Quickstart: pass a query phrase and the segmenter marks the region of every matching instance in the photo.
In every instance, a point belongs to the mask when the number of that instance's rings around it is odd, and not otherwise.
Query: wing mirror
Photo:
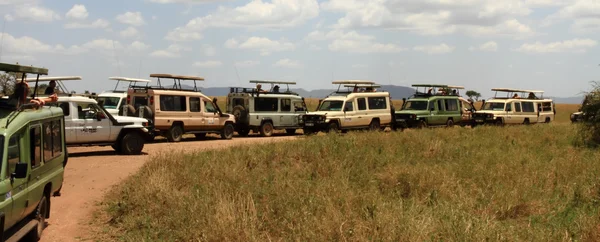
[[[98,112],[97,114],[96,112],[96,117],[97,121],[101,121],[101,120],[106,118],[106,115],[104,113],[100,112]]]
[[[11,174],[11,181],[13,181],[15,179],[20,179],[25,178],[27,177],[28,167],[28,163],[17,163],[15,167],[15,171]]]
[[[430,107],[430,112],[436,111],[434,110],[436,109],[432,107],[431,109]]]

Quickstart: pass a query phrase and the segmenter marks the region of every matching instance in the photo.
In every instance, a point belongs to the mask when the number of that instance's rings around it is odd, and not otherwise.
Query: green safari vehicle
[[[454,86],[431,84],[416,84],[411,86],[416,89],[416,93],[407,100],[403,98],[403,103],[402,108],[394,112],[394,122],[393,129],[420,128],[431,126],[444,126],[451,127],[457,124],[463,126],[471,123],[470,113],[474,110],[471,105],[466,105],[460,97],[459,90],[464,89],[462,86]]]
[[[50,215],[51,196],[60,196],[60,191],[62,187],[64,170],[67,160],[67,153],[64,135],[64,116],[61,108],[45,106],[41,103],[32,103],[30,99],[35,99],[35,94],[28,98],[25,92],[14,92],[23,94],[7,96],[0,98],[0,150],[2,161],[0,176],[0,227],[0,241],[17,241],[24,239],[31,241],[39,240],[46,225],[45,221]],[[26,74],[47,75],[48,69],[0,63],[0,70],[15,76],[19,79],[24,80]],[[37,93],[38,86],[37,82],[32,93]],[[25,87],[19,90],[28,90]]]

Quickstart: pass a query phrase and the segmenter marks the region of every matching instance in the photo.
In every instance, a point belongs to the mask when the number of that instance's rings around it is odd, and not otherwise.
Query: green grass
[[[188,154],[166,154],[153,158],[135,175],[128,179],[106,197],[101,214],[108,222],[101,223],[102,232],[97,235],[103,240],[146,241],[162,240],[171,241],[335,241],[344,240],[407,241],[440,240],[448,241],[515,240],[541,241],[576,240],[600,240],[600,184],[598,180],[600,151],[573,147],[574,126],[567,124],[546,125],[412,130],[400,132],[315,136],[284,143],[236,147],[225,150]]]

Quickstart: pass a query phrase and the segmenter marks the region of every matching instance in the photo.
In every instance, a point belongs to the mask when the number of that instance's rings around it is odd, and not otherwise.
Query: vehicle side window
[[[521,103],[522,107],[522,111],[525,112],[536,112],[535,110],[534,103],[532,102],[523,102]]]
[[[366,102],[365,98],[360,98],[358,99],[357,100],[358,110],[366,110],[367,108]]]
[[[165,95],[161,95],[160,98],[160,110],[163,111],[170,111],[183,112],[187,111],[186,100],[186,96],[177,96]]]
[[[6,176],[7,178],[14,172],[16,164],[21,162],[20,156],[21,154],[21,149],[20,142],[22,135],[21,131],[20,132],[10,137],[8,145],[8,149],[7,160],[8,160],[7,167],[7,172]]]
[[[512,103],[507,103],[505,109],[506,112],[512,112]]]
[[[255,111],[263,111],[276,112],[278,109],[278,99],[276,98],[255,98],[254,103],[254,107]]]
[[[205,107],[205,112],[210,113],[214,113],[216,112],[216,108],[215,108],[213,103],[209,101],[204,101]]]
[[[459,100],[455,99],[445,99],[445,110],[448,111],[458,111],[459,109],[457,101]]]
[[[386,99],[385,97],[368,97],[368,106],[370,110],[385,109],[387,108],[387,104]]]
[[[200,98],[198,97],[191,97],[189,98],[190,112],[200,112]]]
[[[62,138],[61,140],[62,134],[61,123],[58,119],[53,121],[47,121],[42,125],[43,135],[43,150],[44,162],[49,161],[56,157],[60,156],[62,152]]]
[[[521,112],[521,103],[517,103],[519,102],[515,103],[515,112]]]
[[[350,101],[346,101],[344,110],[346,111],[350,111],[350,112],[354,111],[353,102],[352,100],[348,100]]]
[[[443,111],[443,105],[444,107],[443,103],[443,100],[437,100],[437,110],[439,111]]]
[[[41,163],[41,150],[42,152],[41,143],[41,127],[39,126],[35,126],[30,128],[30,147],[31,167],[34,168],[39,167]]]
[[[56,157],[62,154],[64,145],[63,146],[62,133],[63,130],[62,125],[62,121],[60,120],[56,120],[52,121],[52,127],[53,147],[53,156]]]
[[[281,99],[281,111],[284,112],[290,112],[291,110],[291,99]]]
[[[542,108],[543,110],[541,111],[548,112],[552,111],[552,103],[550,102],[546,102],[542,103]]]
[[[59,105],[60,108],[62,109],[65,116],[69,116],[70,114],[70,106],[68,102],[61,102]]]

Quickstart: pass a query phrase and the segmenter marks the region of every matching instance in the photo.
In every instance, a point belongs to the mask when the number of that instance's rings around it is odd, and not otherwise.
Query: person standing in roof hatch
[[[44,94],[47,95],[51,95],[55,93],[56,83],[56,82],[57,81],[53,80],[51,81],[50,81],[48,86],[45,90]]]

